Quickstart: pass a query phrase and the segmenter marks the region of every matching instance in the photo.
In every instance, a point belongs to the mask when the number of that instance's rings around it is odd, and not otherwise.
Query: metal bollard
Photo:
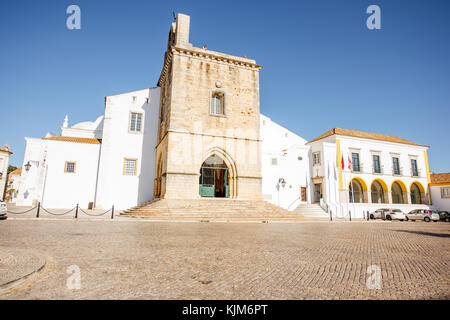
[[[111,219],[115,218],[114,217],[114,204],[112,207]]]
[[[332,221],[332,210],[330,210],[330,221]]]
[[[78,214],[78,209],[79,205],[77,203],[76,208],[75,217],[77,220]]]
[[[351,221],[351,211],[349,209],[349,221]]]
[[[370,214],[368,210],[367,213],[367,221],[370,221]]]
[[[37,218],[39,218],[40,208],[40,202],[38,202],[37,210],[36,217]]]

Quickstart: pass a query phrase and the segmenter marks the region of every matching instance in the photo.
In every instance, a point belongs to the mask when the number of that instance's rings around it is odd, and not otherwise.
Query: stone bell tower
[[[164,57],[164,64],[158,83],[161,88],[158,140],[156,152],[155,198],[171,198],[194,199],[204,196],[213,197],[217,196],[242,199],[261,199],[261,178],[260,140],[259,71],[262,67],[253,60],[243,57],[233,56],[193,46],[189,41],[190,16],[177,13],[176,20],[172,23],[169,34],[167,50]]]

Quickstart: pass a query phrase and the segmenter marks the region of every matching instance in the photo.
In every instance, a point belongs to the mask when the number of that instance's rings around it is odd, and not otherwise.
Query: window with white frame
[[[136,175],[137,165],[137,159],[133,159],[125,158],[124,161],[124,167],[123,174],[125,175],[134,176]]]
[[[441,198],[450,198],[450,187],[441,187]]]
[[[64,172],[67,173],[75,173],[76,167],[76,162],[66,161],[65,163],[65,167]]]
[[[221,92],[213,92],[211,96],[211,100],[210,113],[213,115],[223,115],[225,114],[224,109],[224,94]]]
[[[129,131],[132,132],[142,132],[142,113],[132,112],[131,111],[130,118]]]
[[[320,165],[321,161],[320,163],[320,152],[314,152],[312,153],[313,159],[313,165]]]

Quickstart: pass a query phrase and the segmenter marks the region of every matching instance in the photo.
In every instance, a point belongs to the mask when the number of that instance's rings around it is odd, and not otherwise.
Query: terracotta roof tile
[[[440,173],[436,174],[430,174],[431,182],[431,184],[435,184],[448,183],[450,184],[450,173]]]
[[[101,144],[101,139],[89,138],[79,137],[59,136],[51,136],[53,137],[43,138],[43,140],[63,141],[66,142],[82,143],[91,144]]]
[[[423,146],[407,140],[394,136],[382,134],[365,132],[348,129],[337,128],[333,128],[320,136],[308,142],[309,143],[320,140],[327,137],[335,135],[349,136],[352,137],[390,142],[397,143],[412,145],[424,147],[429,147],[427,146]]]
[[[22,167],[21,167],[19,168],[18,168],[9,173],[9,175],[21,175],[22,171]]]
[[[12,154],[12,152],[6,149],[2,148],[0,148],[0,151],[4,152],[8,152],[8,153]]]

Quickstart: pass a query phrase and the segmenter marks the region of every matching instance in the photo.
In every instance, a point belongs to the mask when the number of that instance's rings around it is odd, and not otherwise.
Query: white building
[[[432,205],[439,210],[446,211],[450,212],[450,173],[443,173],[435,174],[431,173],[431,183],[429,184],[430,188],[430,200]]]
[[[9,148],[8,144],[7,146],[6,144],[4,148],[0,148],[0,200],[3,201],[5,192],[7,176],[8,165],[9,163],[9,158],[12,153],[9,149]]]
[[[393,136],[344,129],[334,128],[306,144],[311,147],[312,193],[312,202],[319,203],[324,207],[342,216],[346,216],[350,210],[353,217],[363,217],[363,213],[385,207],[396,207],[407,213],[413,208],[425,208],[430,204],[427,190],[430,179],[427,152],[428,146],[419,145],[407,140]]]
[[[21,183],[22,179],[21,178],[22,169],[21,167],[16,169],[8,174],[7,186],[5,192],[5,198],[4,200],[11,203],[15,203],[20,189],[21,187]]]

